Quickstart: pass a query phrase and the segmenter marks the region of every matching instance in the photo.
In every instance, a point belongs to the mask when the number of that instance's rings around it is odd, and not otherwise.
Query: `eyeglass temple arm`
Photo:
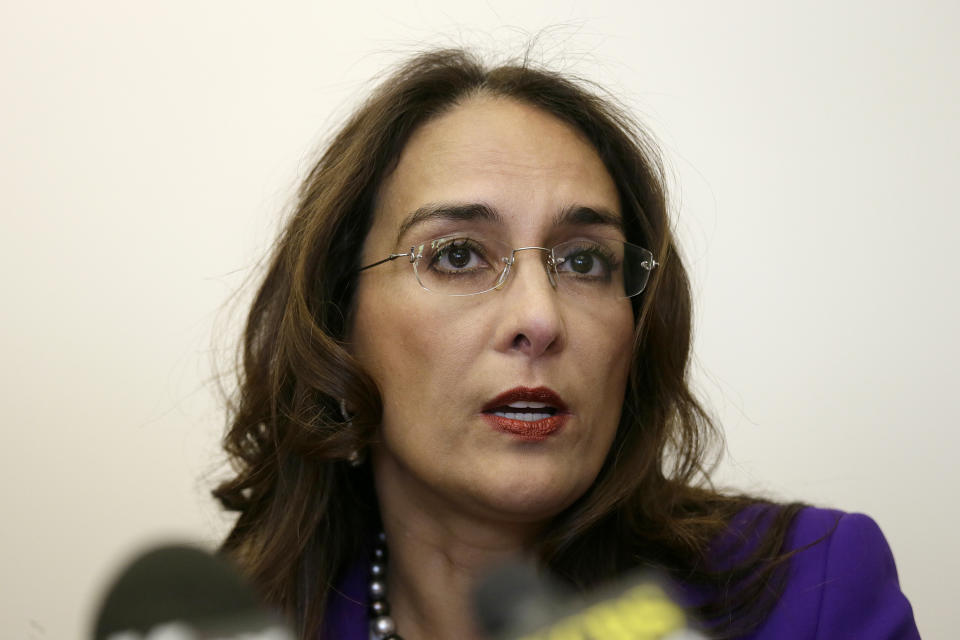
[[[383,259],[366,266],[359,268],[357,272],[363,271],[379,265],[402,257],[408,257],[411,255],[411,251],[407,253],[397,254],[393,254]]]

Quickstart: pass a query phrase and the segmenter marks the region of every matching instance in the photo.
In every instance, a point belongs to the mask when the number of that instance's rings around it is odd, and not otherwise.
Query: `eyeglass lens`
[[[621,298],[636,295],[645,287],[654,263],[652,255],[648,250],[617,240],[597,238],[582,238],[559,243],[549,252],[534,248],[529,248],[543,254],[541,258],[551,280],[560,290],[580,296],[602,298]],[[519,258],[520,253],[501,241],[463,235],[438,238],[414,247],[416,258],[413,265],[418,280],[425,289],[449,295],[470,295],[486,292],[505,284],[512,261]]]

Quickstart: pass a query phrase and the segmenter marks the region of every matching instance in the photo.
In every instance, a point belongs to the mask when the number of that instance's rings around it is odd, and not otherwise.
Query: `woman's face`
[[[633,315],[629,299],[586,299],[553,289],[543,266],[543,251],[519,251],[510,278],[503,288],[476,296],[452,297],[421,289],[408,260],[400,258],[360,273],[351,333],[352,351],[379,386],[384,408],[381,438],[373,452],[374,471],[381,501],[386,493],[400,492],[422,504],[436,501],[475,516],[515,522],[538,523],[564,509],[589,488],[603,463],[617,428],[632,353]],[[547,246],[586,235],[623,238],[620,204],[615,184],[592,146],[575,129],[539,109],[508,99],[478,96],[424,125],[413,134],[378,195],[372,228],[363,247],[362,264],[369,264],[432,238],[467,232],[501,239],[511,247]]]

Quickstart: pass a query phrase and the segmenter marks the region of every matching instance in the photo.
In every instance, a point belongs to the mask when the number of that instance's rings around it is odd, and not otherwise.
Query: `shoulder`
[[[785,550],[791,554],[786,586],[777,604],[762,626],[752,637],[779,637],[904,639],[919,638],[910,604],[901,591],[892,552],[877,524],[869,516],[815,508],[805,508],[797,513],[792,523]]]
[[[345,570],[336,585],[332,587],[328,596],[323,627],[318,640],[367,640],[369,636],[367,609],[367,563],[357,561],[350,564]]]

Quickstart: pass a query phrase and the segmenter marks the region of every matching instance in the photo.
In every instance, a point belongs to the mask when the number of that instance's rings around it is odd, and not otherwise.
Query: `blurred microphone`
[[[527,564],[509,564],[495,571],[481,581],[474,593],[474,611],[481,631],[493,640],[706,640],[685,611],[670,594],[668,582],[660,579],[650,572],[634,573],[584,598],[577,598]]]
[[[254,591],[227,560],[195,548],[181,545],[168,545],[153,549],[139,555],[122,570],[107,591],[98,610],[93,632],[93,640],[294,640],[294,635],[280,619],[261,604]]]

